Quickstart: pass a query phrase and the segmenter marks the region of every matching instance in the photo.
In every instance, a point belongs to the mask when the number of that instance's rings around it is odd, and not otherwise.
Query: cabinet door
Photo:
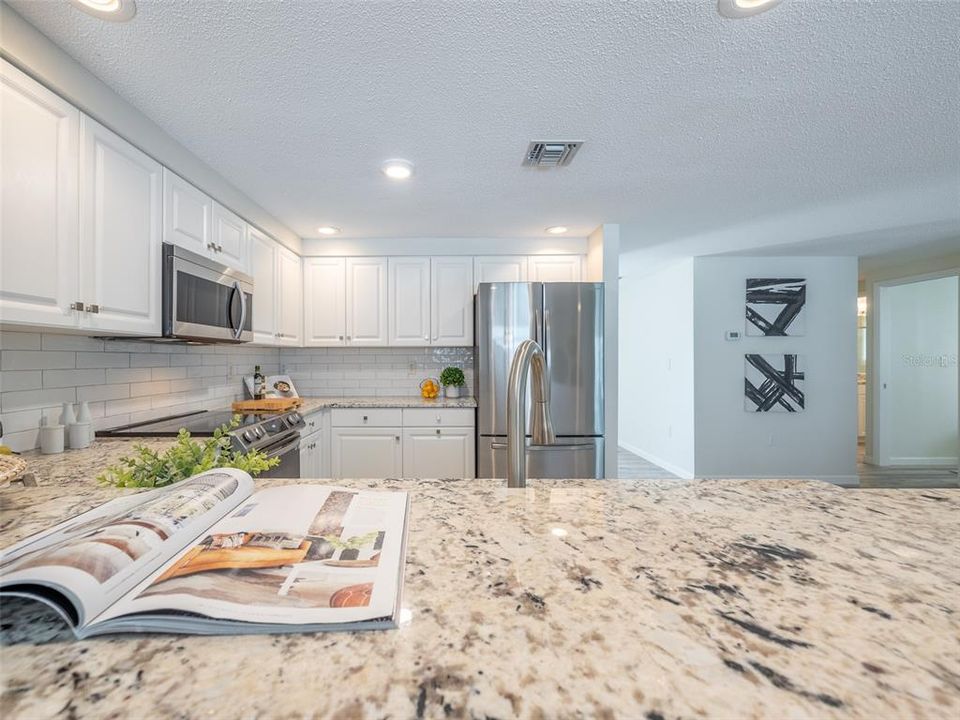
[[[214,201],[212,212],[212,248],[213,256],[225,265],[245,273],[249,273],[248,225],[238,216]]]
[[[254,293],[252,323],[255,343],[274,345],[278,343],[277,332],[277,243],[255,228],[250,228],[250,250],[251,272],[254,279]]]
[[[82,314],[71,307],[78,299],[78,159],[79,113],[75,108],[6,62],[0,60],[0,206],[0,313],[4,322],[76,328]]]
[[[558,255],[556,256],[530,256],[528,261],[529,277],[530,282],[581,282],[581,275],[582,257],[578,255]]]
[[[425,346],[430,344],[430,259],[415,257],[389,258],[389,345]]]
[[[402,463],[401,428],[332,428],[331,435],[332,472],[333,478],[364,478],[377,479],[402,477]]]
[[[80,199],[80,228],[81,296],[88,310],[82,315],[82,326],[99,331],[148,335],[159,335],[161,331],[161,291],[162,169],[158,163],[100,124],[85,116],[81,121]]]
[[[300,478],[312,478],[314,479],[324,477],[322,470],[323,463],[322,459],[323,453],[323,433],[317,432],[303,438],[301,441],[300,452]]]
[[[345,260],[341,258],[312,257],[304,259],[304,346],[341,346],[345,344],[346,329],[345,302],[346,298],[345,281]]]
[[[473,346],[474,309],[473,259],[469,257],[438,257],[431,260],[431,344],[442,346]]]
[[[164,198],[164,241],[215,259],[217,254],[212,250],[212,231],[211,227],[213,203],[212,199],[195,187],[164,167],[163,174]]]
[[[346,333],[348,345],[386,346],[388,342],[387,285],[388,263],[385,258],[346,258]]]
[[[278,302],[277,323],[280,345],[300,346],[302,336],[303,282],[301,260],[299,256],[284,247],[278,246],[277,251],[278,274],[277,279],[278,285],[277,292]]]
[[[403,434],[403,478],[473,478],[475,474],[474,469],[474,429],[465,427],[455,428],[405,428]]]
[[[474,277],[475,287],[481,283],[488,282],[525,282],[528,278],[527,258],[523,256],[483,256],[474,258]]]

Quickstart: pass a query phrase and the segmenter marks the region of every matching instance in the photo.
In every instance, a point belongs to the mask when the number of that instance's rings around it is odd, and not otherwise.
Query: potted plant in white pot
[[[441,372],[440,381],[444,388],[444,393],[447,398],[459,398],[461,395],[461,389],[465,384],[465,377],[463,372],[460,368],[454,367],[447,367]]]

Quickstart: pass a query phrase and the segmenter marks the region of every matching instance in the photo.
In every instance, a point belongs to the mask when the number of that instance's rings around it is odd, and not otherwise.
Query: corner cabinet
[[[485,256],[474,258],[474,292],[480,283],[491,282],[524,282],[528,280],[528,259],[524,256]]]
[[[342,346],[346,344],[345,283],[345,258],[308,257],[303,259],[304,305],[304,346]]]
[[[579,255],[544,255],[542,256],[529,256],[528,261],[528,268],[529,282],[581,282],[583,258]]]
[[[0,239],[0,318],[5,322],[72,328],[79,326],[81,312],[73,306],[78,299],[78,150],[80,114],[77,109],[5,61],[0,59],[0,134]]]
[[[279,345],[301,346],[303,327],[303,288],[301,258],[287,248],[277,245],[277,286],[276,290],[277,304],[277,337]]]

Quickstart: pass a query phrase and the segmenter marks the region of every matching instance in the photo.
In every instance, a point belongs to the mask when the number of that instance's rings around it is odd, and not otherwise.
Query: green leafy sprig
[[[279,464],[279,458],[269,458],[259,450],[241,451],[234,448],[229,433],[240,425],[241,417],[237,414],[230,422],[214,430],[213,436],[200,441],[194,440],[186,429],[180,428],[175,445],[164,451],[158,451],[139,444],[133,446],[134,454],[120,459],[117,464],[106,469],[96,480],[102,484],[128,488],[143,488],[164,487],[217,467],[230,467],[240,469],[255,477],[264,471]]]
[[[443,369],[440,376],[440,381],[443,386],[455,386],[459,387],[465,385],[465,377],[463,371],[459,368],[450,366]]]
[[[322,536],[324,540],[331,544],[336,550],[360,549],[372,542],[374,542],[379,534],[376,530],[360,536],[355,536],[345,540],[333,535],[326,535]]]

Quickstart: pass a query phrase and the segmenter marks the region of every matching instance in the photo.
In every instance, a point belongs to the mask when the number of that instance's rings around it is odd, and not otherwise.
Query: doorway
[[[873,376],[870,380],[873,399],[873,463],[880,468],[897,469],[907,481],[913,469],[925,475],[940,472],[955,483],[958,460],[958,379],[958,327],[960,320],[960,277],[953,272],[938,276],[926,276],[879,283],[874,286]]]

